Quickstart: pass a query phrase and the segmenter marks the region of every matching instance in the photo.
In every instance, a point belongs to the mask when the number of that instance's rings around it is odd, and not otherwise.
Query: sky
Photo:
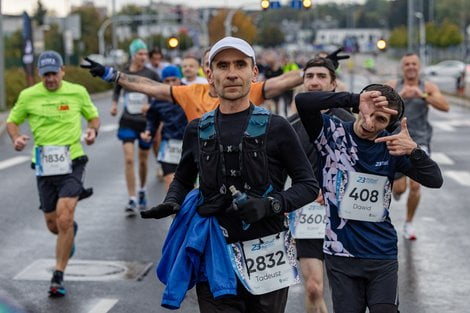
[[[182,4],[194,7],[228,7],[226,6],[233,7],[243,6],[249,9],[255,9],[259,7],[260,0],[153,0],[154,3],[163,2],[175,4]],[[3,14],[20,14],[24,11],[32,13],[37,4],[37,0],[1,0],[1,9]],[[83,0],[41,0],[42,4],[49,10],[55,10],[58,16],[63,16],[69,12],[72,5],[80,5]],[[116,0],[117,11],[123,5],[131,3],[139,5],[148,5],[152,0]],[[94,0],[95,6],[108,6],[110,11],[111,11],[112,0]],[[313,3],[338,2],[357,2],[357,0],[314,0]],[[282,5],[283,4],[287,5],[291,0],[280,0]]]

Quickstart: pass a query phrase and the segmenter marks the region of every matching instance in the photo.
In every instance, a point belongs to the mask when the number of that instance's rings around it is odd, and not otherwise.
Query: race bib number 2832
[[[247,290],[252,294],[257,295],[265,294],[273,291],[281,289],[300,282],[296,258],[296,252],[292,237],[290,232],[280,232],[280,233],[267,236],[257,239],[230,244],[228,246],[229,255],[234,269],[239,279]]]

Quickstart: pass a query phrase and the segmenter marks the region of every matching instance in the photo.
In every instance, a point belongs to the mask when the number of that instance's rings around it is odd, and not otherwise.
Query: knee
[[[313,279],[310,279],[306,281],[305,287],[308,298],[312,301],[323,297],[323,283],[317,281]]]
[[[134,158],[131,156],[125,156],[125,165],[128,166],[134,166]]]
[[[393,186],[393,192],[397,194],[403,194],[406,190],[406,182],[404,183],[400,182],[396,182]]]
[[[420,195],[420,191],[421,187],[419,183],[413,182],[414,183],[410,183],[410,194],[419,196]]]
[[[57,230],[60,232],[64,232],[73,227],[73,216],[68,214],[63,214],[59,216],[58,217],[56,222],[57,228]]]

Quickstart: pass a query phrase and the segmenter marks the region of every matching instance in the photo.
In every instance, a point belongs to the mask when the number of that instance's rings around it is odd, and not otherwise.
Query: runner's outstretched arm
[[[84,58],[89,64],[81,64],[80,67],[88,69],[91,75],[95,77],[97,76],[106,81],[111,83],[114,82],[129,90],[140,92],[160,100],[167,101],[172,101],[170,86],[168,85],[162,84],[151,79],[139,76],[124,74],[111,67],[104,66],[88,58]]]
[[[271,78],[265,81],[264,88],[264,94],[267,100],[279,95],[289,90],[298,86],[303,83],[303,70],[294,70],[279,76]]]

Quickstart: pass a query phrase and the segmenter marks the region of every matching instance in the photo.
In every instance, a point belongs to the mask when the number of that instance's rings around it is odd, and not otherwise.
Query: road
[[[51,299],[47,297],[50,275],[50,263],[54,255],[55,237],[47,231],[42,214],[39,210],[34,173],[29,168],[29,151],[15,153],[6,134],[0,136],[0,198],[2,202],[0,225],[0,288],[33,313],[84,313],[169,312],[159,306],[164,287],[155,277],[153,265],[159,260],[162,244],[171,219],[151,221],[125,217],[123,209],[127,199],[123,177],[123,161],[121,147],[115,135],[117,121],[108,115],[110,101],[106,98],[95,101],[101,112],[103,126],[96,144],[86,148],[90,161],[87,168],[86,185],[94,187],[95,195],[79,204],[76,213],[79,230],[76,240],[77,250],[65,278],[69,294],[64,299]],[[452,105],[450,113],[442,113],[432,110],[430,116],[434,127],[433,156],[441,166],[446,181],[440,191],[424,189],[422,202],[416,216],[417,242],[406,242],[400,237],[405,213],[405,199],[391,205],[392,218],[399,232],[399,275],[401,311],[417,313],[463,312],[467,310],[467,296],[470,292],[470,272],[467,267],[470,254],[470,241],[465,238],[470,214],[467,205],[470,182],[470,110]],[[164,196],[163,184],[156,179],[154,163],[152,158],[148,185],[150,204],[158,204]],[[299,285],[291,288],[286,312],[303,312],[303,288]],[[179,312],[198,312],[195,294],[193,289],[188,294]],[[368,78],[360,77],[357,81],[366,82]],[[327,299],[328,304],[331,313],[331,301]]]

